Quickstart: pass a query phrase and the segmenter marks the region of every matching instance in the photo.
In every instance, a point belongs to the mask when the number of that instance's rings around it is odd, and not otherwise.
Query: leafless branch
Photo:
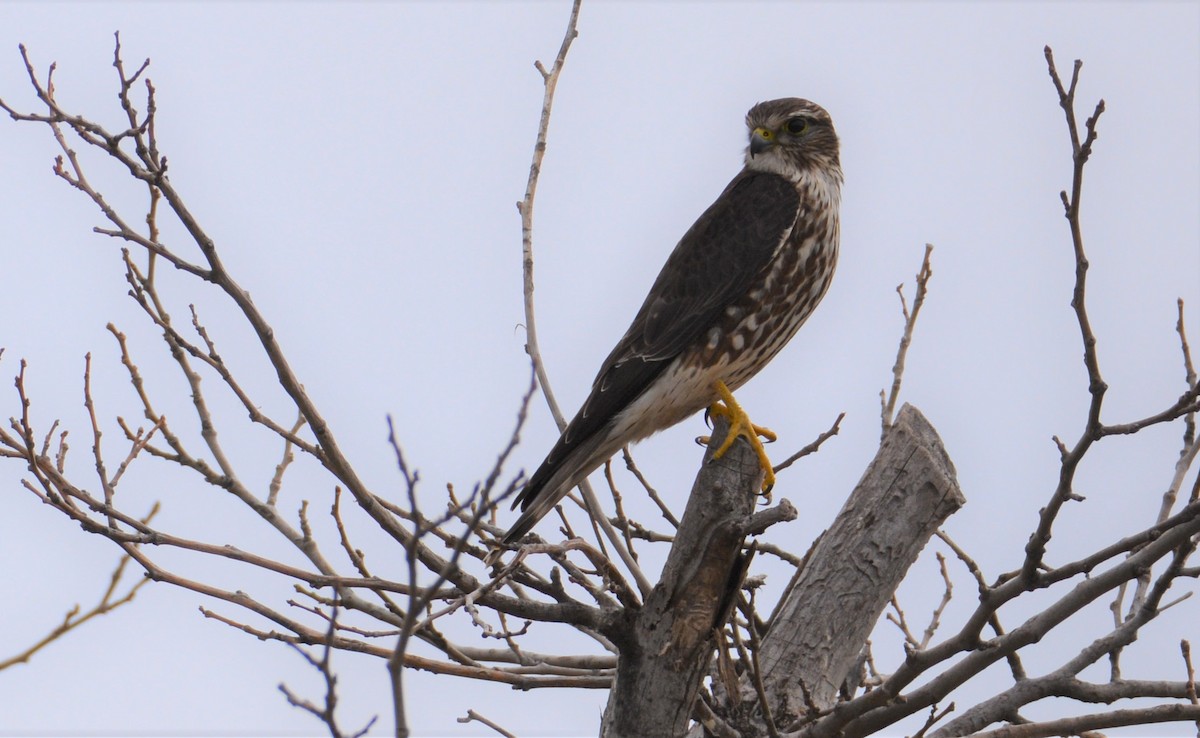
[[[822,444],[830,438],[838,434],[840,430],[840,425],[845,416],[844,412],[838,414],[838,416],[829,429],[819,434],[817,438],[786,459],[782,462],[774,466],[773,471],[777,473],[787,468],[800,459],[818,451]]]
[[[516,738],[515,735],[504,729],[494,722],[473,710],[468,710],[467,715],[458,719],[457,722],[464,724],[472,722],[478,722],[495,731],[505,738]]]
[[[1087,732],[1133,725],[1144,725],[1200,719],[1200,707],[1190,705],[1166,704],[1145,708],[1125,709],[1061,719],[1015,725],[975,734],[976,738],[1049,738],[1055,736],[1082,735]]]
[[[678,528],[679,522],[675,515],[662,500],[657,491],[649,482],[635,463],[627,445],[622,450],[626,468],[632,473],[642,486],[646,493],[659,509],[664,519],[674,528]]]
[[[42,83],[27,53],[21,54],[44,113],[22,114],[4,103],[4,110],[19,121],[47,125],[62,153],[54,172],[98,206],[111,225],[99,231],[131,245],[121,253],[132,298],[158,331],[189,391],[200,430],[199,454],[157,408],[153,389],[140,372],[125,333],[109,325],[148,428],[116,419],[127,442],[120,465],[110,474],[108,444],[102,444],[105,422],[93,392],[90,355],[84,369],[84,397],[92,432],[93,465],[100,482],[97,494],[74,482],[67,468],[66,431],[52,448],[57,421],[46,431],[36,430],[26,389],[24,361],[15,383],[20,412],[7,429],[0,429],[0,457],[22,460],[30,471],[24,487],[88,531],[111,539],[154,580],[193,591],[271,623],[275,630],[205,609],[205,615],[262,638],[298,645],[339,648],[387,658],[396,651],[371,645],[368,641],[407,633],[447,655],[449,662],[402,653],[402,666],[534,688],[550,686],[601,687],[610,683],[612,664],[588,654],[534,654],[540,665],[526,664],[517,640],[523,631],[502,626],[506,649],[478,649],[451,642],[435,628],[436,617],[486,606],[504,623],[508,616],[554,622],[560,615],[584,629],[595,628],[599,611],[580,604],[560,584],[526,568],[506,573],[506,581],[480,580],[459,565],[462,558],[482,560],[486,548],[480,547],[494,503],[516,491],[521,478],[501,484],[502,468],[515,447],[534,387],[532,381],[518,414],[517,427],[486,480],[460,503],[453,494],[444,512],[426,517],[416,503],[415,483],[392,436],[410,495],[407,504],[395,505],[365,487],[285,359],[271,327],[222,264],[215,246],[165,175],[166,163],[156,138],[154,88],[147,80],[144,115],[133,99],[149,65],[126,71],[118,38],[114,54],[119,84],[118,99],[130,127],[114,133],[58,106],[50,73]],[[146,456],[203,479],[213,490],[246,505],[300,552],[310,566],[296,566],[228,545],[181,537],[123,512],[117,487],[127,469]],[[218,350],[216,336],[202,321],[197,306],[188,306],[190,330],[177,329],[156,276],[159,260],[220,288],[256,333],[282,389],[292,403],[295,420],[282,424],[259,409],[264,404],[250,396]],[[269,603],[184,576],[158,562],[150,553],[161,545],[198,556],[216,557],[296,580],[297,591],[317,605],[288,601],[291,607],[328,625],[334,638]],[[283,452],[264,491],[251,487],[227,453],[204,379],[211,375],[246,408],[252,422],[284,440]],[[338,531],[338,544],[357,576],[346,576],[320,549],[306,499],[299,502],[299,528],[277,507],[285,473],[299,449],[333,476],[331,515]],[[68,137],[100,150],[146,186],[149,198],[144,231],[118,214],[89,179]],[[405,549],[410,567],[403,582],[375,576],[353,540],[339,500],[345,491],[377,526]],[[172,215],[198,248],[202,262],[189,261],[161,239],[159,219]],[[367,628],[330,621],[320,608],[336,602],[340,610],[373,618],[381,627]],[[572,569],[585,590],[594,576],[620,591],[622,576]],[[450,548],[448,556],[435,552],[430,541]],[[393,594],[409,598],[408,607],[398,606]],[[318,593],[321,587],[332,587],[332,597]],[[419,567],[421,583],[411,574]]]
[[[926,244],[922,263],[915,278],[916,284],[913,304],[910,312],[903,290],[903,285],[898,285],[896,290],[901,302],[904,327],[892,372],[894,379],[889,393],[881,392],[882,436],[885,436],[891,425],[901,386],[907,352],[910,346],[918,315],[927,294],[927,286],[932,275],[931,262],[932,244]]]
[[[953,583],[946,566],[946,559],[941,553],[937,553],[936,557],[939,563],[939,568],[945,586],[943,597],[934,611],[928,625],[918,646],[919,649],[926,649],[939,628],[943,612],[952,599],[953,591]]]
[[[1086,304],[1086,280],[1089,263],[1084,250],[1080,209],[1084,166],[1091,154],[1096,135],[1096,122],[1104,110],[1104,100],[1099,101],[1092,116],[1086,121],[1086,138],[1081,141],[1074,105],[1076,88],[1082,63],[1076,59],[1069,87],[1065,89],[1056,68],[1051,50],[1047,45],[1045,54],[1050,76],[1057,91],[1060,105],[1065,115],[1071,142],[1073,169],[1070,196],[1065,190],[1060,194],[1069,228],[1075,260],[1075,281],[1071,302],[1082,339],[1090,400],[1085,429],[1076,443],[1063,460],[1059,483],[1049,502],[1041,512],[1037,529],[1026,547],[1026,557],[1020,574],[1026,579],[1032,579],[1041,565],[1052,526],[1063,504],[1073,497],[1072,485],[1076,469],[1093,442],[1099,438],[1101,431],[1100,413],[1107,386],[1101,375],[1096,347],[1097,341],[1088,316]]]
[[[1073,170],[1071,193],[1062,197],[1070,229],[1076,267],[1072,306],[1083,342],[1090,399],[1084,431],[1073,446],[1057,440],[1063,463],[1050,503],[1042,510],[1020,570],[988,584],[975,561],[943,533],[943,538],[975,578],[981,601],[959,630],[935,645],[913,648],[911,633],[909,650],[902,664],[867,693],[836,706],[829,714],[799,729],[794,736],[867,736],[895,723],[898,718],[932,707],[996,660],[1008,658],[1014,686],[969,709],[931,734],[934,738],[971,734],[1001,721],[1021,723],[986,735],[1056,735],[1126,724],[1191,719],[1185,712],[1195,705],[1160,705],[1143,710],[1121,711],[1046,723],[1026,723],[1018,711],[1035,700],[1054,697],[1105,702],[1136,697],[1183,698],[1185,682],[1137,682],[1121,679],[1115,658],[1159,613],[1187,598],[1168,600],[1167,594],[1180,577],[1189,576],[1198,568],[1186,566],[1200,534],[1200,505],[1190,501],[1171,516],[1182,481],[1180,470],[1192,465],[1194,433],[1190,435],[1185,422],[1196,410],[1196,389],[1191,379],[1184,394],[1166,409],[1129,424],[1104,425],[1100,414],[1105,388],[1086,306],[1086,259],[1079,216],[1083,165],[1092,152],[1102,102],[1083,126],[1077,125],[1073,107],[1079,69],[1078,62],[1069,86],[1062,83],[1047,49],[1049,72],[1066,115],[1072,144]],[[1065,501],[1081,499],[1072,489],[1076,469],[1097,440],[1183,419],[1185,426],[1185,442],[1164,509],[1153,526],[1097,548],[1093,553],[1057,567],[1047,565],[1044,558],[1052,527]],[[1098,637],[1057,670],[1041,677],[1027,677],[1018,654],[1100,597],[1123,590],[1133,584],[1127,614],[1116,618],[1112,631]],[[1003,630],[996,615],[1002,606],[1028,592],[1057,587],[1060,595],[1012,630]],[[1076,674],[1104,657],[1113,659],[1112,679],[1106,684],[1081,683]],[[990,626],[996,636],[984,640],[981,629]]]
[[[143,578],[132,585],[122,594],[118,595],[118,590],[126,573],[127,567],[131,559],[126,555],[121,557],[111,575],[108,586],[97,603],[85,612],[77,603],[67,612],[60,623],[42,638],[19,653],[0,661],[0,672],[17,664],[27,663],[36,653],[94,618],[105,615],[122,606],[132,602],[137,592],[150,580]],[[148,522],[159,511],[156,505],[143,521]]]
[[[305,649],[294,643],[288,643],[299,654],[321,675],[325,683],[325,693],[320,707],[307,699],[298,697],[283,682],[278,686],[290,705],[309,713],[325,724],[332,738],[360,738],[366,735],[377,720],[377,716],[371,717],[364,727],[351,734],[345,734],[338,724],[336,710],[338,702],[337,687],[337,678],[331,667],[331,658],[334,647],[334,637],[337,630],[337,607],[335,603],[329,616],[325,642],[320,646],[320,657],[315,657]]]
[[[521,218],[522,228],[526,349],[534,363],[537,378],[552,414],[560,429],[565,427],[566,420],[556,401],[545,370],[538,342],[533,296],[534,289],[533,230],[534,203],[547,143],[550,119],[557,83],[571,45],[578,34],[577,24],[581,0],[574,0],[565,35],[555,60],[548,72],[539,60],[535,65],[542,76],[544,84],[544,96],[525,196],[517,205]]]
[[[931,728],[946,717],[947,715],[955,710],[955,703],[951,702],[947,707],[939,711],[936,705],[931,706],[929,710],[929,716],[920,730],[914,734],[913,738],[923,738]]]
[[[1184,662],[1186,677],[1186,697],[1193,706],[1200,706],[1200,699],[1198,699],[1194,668],[1192,664],[1190,642],[1185,639],[1180,642],[1181,654]],[[1200,719],[1196,720],[1197,737],[1200,738]]]

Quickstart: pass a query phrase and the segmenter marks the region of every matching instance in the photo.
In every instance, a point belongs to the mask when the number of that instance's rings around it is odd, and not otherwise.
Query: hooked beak
[[[752,157],[761,153],[774,144],[774,133],[770,130],[763,127],[758,127],[751,131],[749,149]]]

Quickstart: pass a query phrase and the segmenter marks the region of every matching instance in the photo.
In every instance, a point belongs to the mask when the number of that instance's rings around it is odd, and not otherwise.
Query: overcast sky
[[[931,290],[908,362],[903,398],[919,407],[942,434],[969,502],[947,525],[991,577],[1013,568],[1058,475],[1052,434],[1072,443],[1083,426],[1087,395],[1077,328],[1068,304],[1074,271],[1058,192],[1070,184],[1069,140],[1041,49],[1051,44],[1063,71],[1082,58],[1081,118],[1102,96],[1108,105],[1084,186],[1084,230],[1091,266],[1088,298],[1108,393],[1104,420],[1124,423],[1166,408],[1183,389],[1175,299],[1185,298],[1194,346],[1200,346],[1200,13],[1197,3],[591,3],[585,4],[558,96],[537,207],[537,299],[544,356],[559,399],[571,414],[678,238],[740,168],[744,112],[758,100],[799,95],[824,105],[841,135],[844,173],[841,265],[828,296],[794,342],[738,396],[754,418],[780,433],[777,455],[801,448],[845,411],[842,433],[817,455],[782,474],[776,492],[802,511],[772,539],[801,553],[832,518],[878,445],[878,391],[888,383],[901,323],[895,285],[912,282],[926,241],[935,244]],[[41,72],[54,60],[61,104],[117,127],[111,32],[119,29],[129,65],[149,56],[158,98],[158,134],[175,185],[273,325],[295,368],[365,477],[384,494],[401,494],[385,439],[389,412],[431,499],[449,482],[465,489],[486,473],[509,434],[529,368],[523,351],[519,201],[524,189],[543,87],[532,61],[553,59],[568,17],[567,3],[2,3],[0,7],[0,96],[18,108],[36,109],[16,46],[23,42]],[[317,697],[318,686],[297,654],[201,617],[199,596],[151,584],[133,605],[88,625],[21,666],[0,673],[0,733],[319,734],[319,724],[283,703],[279,681]],[[140,418],[106,322],[126,330],[147,371],[162,365],[160,343],[125,294],[118,244],[90,231],[101,215],[49,171],[56,148],[47,130],[0,119],[1,375],[11,378],[26,357],[36,420],[63,419],[82,469],[91,443],[81,400],[83,356],[92,351],[98,401],[115,449],[118,416]],[[20,487],[21,466],[0,463],[0,552],[9,604],[0,618],[0,660],[40,637],[71,605],[98,597],[119,551],[83,533]],[[1049,553],[1055,563],[1151,523],[1179,448],[1174,428],[1108,441],[1079,475],[1085,503],[1066,508]],[[512,690],[414,673],[409,688],[419,735],[476,735],[454,721],[472,707],[521,735],[595,735],[604,694]],[[163,528],[269,553],[280,549],[267,528],[206,489],[145,465],[136,494],[164,501]],[[266,396],[273,380],[251,337],[212,289],[179,287],[176,315],[192,300],[248,386]],[[680,507],[700,456],[696,417],[640,445],[638,463]],[[1192,601],[1157,620],[1128,654],[1126,676],[1174,678],[1178,638],[1200,639]],[[346,725],[381,714],[375,735],[390,732],[384,665],[339,654]],[[514,467],[534,468],[557,436],[541,400],[536,401]],[[900,594],[922,620],[940,596],[934,563],[925,555]],[[88,174],[136,223],[143,194],[94,156]],[[186,389],[163,367],[159,395],[181,424],[188,415]],[[244,455],[265,485],[279,450],[247,440]],[[1054,668],[1071,648],[1048,641],[1030,671]],[[325,501],[329,489],[298,477],[285,494]],[[19,413],[9,378],[0,383],[0,417]],[[379,568],[400,571],[401,551],[373,553]],[[964,573],[953,619],[973,605]],[[900,651],[879,649],[880,668],[894,668]],[[241,587],[234,573],[188,569]],[[1086,624],[1105,627],[1105,609]]]

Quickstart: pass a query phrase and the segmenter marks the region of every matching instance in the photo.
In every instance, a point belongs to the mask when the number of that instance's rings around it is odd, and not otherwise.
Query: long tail
[[[514,509],[519,503],[523,512],[502,539],[505,544],[512,544],[524,537],[570,490],[579,484],[617,449],[605,442],[610,434],[607,426],[585,439],[573,443],[567,440],[570,431],[564,435],[534,474],[514,502]]]
[[[629,426],[621,420],[635,401],[675,359],[648,360],[637,357],[618,361],[627,347],[624,339],[605,362],[594,383],[588,398],[562,434],[551,451],[514,502],[514,509],[519,503],[523,512],[503,539],[506,544],[514,543],[522,537],[573,488],[626,443],[638,440],[639,436],[631,436]],[[642,437],[650,430],[643,429]]]

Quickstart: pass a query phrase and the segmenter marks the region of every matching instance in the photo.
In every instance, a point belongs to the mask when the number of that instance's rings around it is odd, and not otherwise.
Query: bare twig
[[[1086,138],[1080,139],[1074,104],[1076,88],[1082,63],[1076,59],[1069,88],[1064,87],[1055,65],[1051,49],[1047,46],[1044,51],[1048,69],[1066,119],[1071,142],[1073,167],[1071,193],[1064,191],[1060,194],[1069,228],[1075,260],[1075,281],[1071,302],[1082,339],[1090,400],[1085,428],[1075,445],[1063,459],[1059,482],[1049,502],[1041,511],[1037,528],[1026,546],[1026,557],[1020,574],[1025,580],[1033,580],[1041,565],[1053,524],[1063,504],[1072,498],[1072,488],[1075,472],[1084,455],[1101,433],[1100,413],[1107,386],[1101,375],[1096,347],[1097,341],[1088,316],[1086,304],[1086,279],[1089,263],[1084,250],[1080,212],[1083,171],[1097,136],[1096,123],[1104,109],[1104,100],[1099,101],[1092,116],[1086,122]]]
[[[664,519],[674,528],[678,528],[679,522],[676,516],[662,500],[657,491],[648,481],[636,464],[628,446],[621,448],[626,467],[636,478],[651,499],[659,509]]]
[[[611,493],[616,514],[614,526],[622,533],[625,544],[634,560],[637,561],[637,554],[634,548],[630,521],[626,516],[622,502],[622,497],[612,473],[612,463],[611,459],[604,463],[603,469],[606,480]]]
[[[501,727],[493,721],[485,717],[473,710],[469,709],[466,716],[457,719],[457,723],[464,724],[474,722],[478,722],[495,731],[505,738],[516,738],[515,734],[513,734]]]
[[[1198,699],[1194,668],[1192,664],[1190,642],[1185,639],[1180,642],[1181,654],[1185,665],[1186,681],[1186,697],[1193,706],[1200,706],[1200,699]],[[1197,738],[1200,738],[1200,718],[1196,720]]]
[[[294,460],[293,444],[291,437],[295,436],[303,426],[305,422],[304,417],[300,416],[290,430],[289,437],[284,438],[284,447],[282,457],[269,484],[266,505],[275,506],[282,485],[283,476],[286,470]]]
[[[1200,452],[1200,441],[1196,433],[1196,410],[1191,410],[1184,417],[1184,429],[1180,457],[1176,464],[1174,477],[1164,493],[1159,513],[1159,521],[1165,520],[1175,505],[1186,475]],[[1184,367],[1185,384],[1189,392],[1195,393],[1200,385],[1192,359],[1184,322],[1184,302],[1181,298],[1177,302],[1177,316],[1176,330],[1179,336]],[[1197,487],[1193,491],[1193,497],[1196,489],[1200,489],[1200,477],[1197,477]]]
[[[570,47],[577,35],[577,21],[582,0],[574,0],[566,32],[555,60],[548,72],[539,60],[535,64],[544,81],[544,96],[525,196],[517,205],[521,218],[522,229],[526,349],[534,363],[537,378],[552,414],[560,430],[565,428],[566,420],[554,397],[545,368],[538,342],[533,296],[534,291],[533,226],[534,204],[544,156],[547,146],[547,140],[556,87]]]
[[[940,553],[935,553],[944,584],[944,593],[940,602],[933,612],[930,622],[923,634],[922,638],[917,647],[923,650],[928,646],[940,625],[942,614],[952,598],[953,592],[953,584],[947,569],[945,557]]]
[[[372,716],[363,728],[351,734],[344,733],[337,723],[336,710],[338,702],[337,687],[337,678],[331,667],[331,659],[337,630],[338,610],[336,602],[329,617],[325,641],[320,648],[320,657],[315,657],[306,650],[295,643],[288,644],[322,675],[326,687],[322,703],[319,707],[309,700],[298,697],[283,682],[277,686],[284,695],[288,703],[309,713],[324,723],[332,738],[360,738],[367,734],[376,721],[378,716]]]
[[[111,575],[108,586],[97,603],[85,612],[81,612],[82,608],[77,603],[68,611],[61,622],[46,635],[20,653],[0,661],[0,671],[20,663],[26,663],[38,652],[94,618],[107,614],[120,607],[132,602],[138,591],[151,580],[144,578],[140,579],[118,597],[117,592],[131,559],[127,554],[121,557]],[[147,523],[158,512],[157,504],[143,520]]]
[[[840,430],[840,424],[845,416],[845,412],[841,412],[837,417],[829,429],[819,434],[817,438],[783,461],[779,464],[774,466],[773,471],[777,473],[787,468],[800,459],[818,451],[822,444],[830,438],[838,434]]]
[[[932,274],[930,258],[934,245],[926,243],[922,264],[915,278],[916,284],[913,304],[910,312],[903,290],[903,285],[898,285],[896,290],[900,298],[904,323],[904,328],[892,372],[893,380],[890,392],[880,391],[882,424],[881,438],[886,436],[888,430],[891,426],[900,391],[907,352],[911,344],[913,333],[919,312],[924,302],[927,292],[927,286]]]
[[[555,60],[548,71],[540,61],[534,63],[543,79],[544,94],[540,120],[524,199],[517,203],[522,225],[523,265],[523,286],[526,336],[526,350],[533,361],[539,385],[560,431],[565,429],[567,421],[553,394],[538,343],[533,295],[534,291],[533,224],[534,204],[545,151],[555,90],[571,44],[577,35],[577,21],[582,0],[574,0],[565,35]],[[637,583],[643,599],[653,588],[616,529],[607,519],[589,482],[585,481],[579,485],[586,509],[594,524],[600,528]]]
[[[905,649],[910,651],[918,649],[919,643],[909,628],[905,614],[899,603],[897,596],[893,594],[889,603],[893,611],[887,613],[885,617],[890,622],[894,624],[903,636],[905,643]]]
[[[1151,707],[1116,710],[1061,719],[1012,725],[994,730],[975,734],[975,738],[1050,738],[1056,736],[1082,735],[1087,731],[1095,731],[1133,725],[1144,725],[1200,719],[1200,706],[1173,704],[1165,704]]]
[[[936,704],[930,706],[929,715],[925,723],[919,731],[913,735],[913,738],[923,738],[931,728],[955,710],[955,703],[951,702],[947,707],[939,711]]]

